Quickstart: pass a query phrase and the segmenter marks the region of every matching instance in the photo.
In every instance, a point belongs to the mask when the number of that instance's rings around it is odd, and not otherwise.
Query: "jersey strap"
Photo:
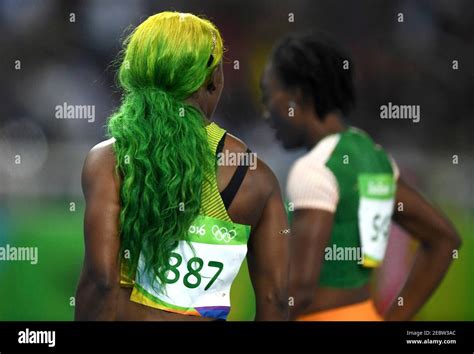
[[[238,191],[246,175],[250,165],[239,165],[233,175],[230,181],[223,191],[220,194],[225,206],[226,210],[228,210]],[[250,154],[251,150],[247,148],[246,154]]]
[[[232,220],[229,215],[219,192],[217,183],[216,170],[214,170],[211,175],[207,175],[203,183],[201,201],[202,199],[200,214],[231,222]],[[208,136],[209,146],[214,157],[216,154],[219,143],[227,132],[214,123],[210,123],[206,128]]]

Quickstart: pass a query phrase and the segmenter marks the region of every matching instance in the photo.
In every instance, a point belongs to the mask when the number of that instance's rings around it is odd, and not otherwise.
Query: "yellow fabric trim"
[[[221,197],[218,188],[216,170],[214,173],[205,180],[202,187],[201,206],[200,214],[220,219],[226,221],[232,222],[232,220],[228,214]],[[215,156],[218,144],[226,132],[226,131],[213,122],[205,127],[207,129],[209,145],[214,156]]]
[[[166,306],[154,301],[146,296],[146,295],[142,293],[134,286],[130,299],[131,301],[147,306],[162,310],[169,312],[185,315],[201,316],[197,310],[193,309],[184,310],[176,309]]]

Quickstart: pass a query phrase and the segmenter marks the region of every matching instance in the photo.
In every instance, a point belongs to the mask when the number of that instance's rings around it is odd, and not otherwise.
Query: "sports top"
[[[234,223],[227,212],[248,170],[248,166],[240,165],[226,188],[220,193],[218,189],[216,170],[203,182],[200,213],[188,230],[188,241],[181,240],[170,256],[169,265],[165,270],[166,283],[160,286],[153,273],[146,270],[143,254],[139,258],[136,274],[128,276],[126,259],[122,259],[121,276],[121,286],[133,288],[130,300],[146,306],[181,314],[207,317],[225,320],[230,312],[230,292],[231,286],[247,254],[247,245],[251,229],[250,225]],[[223,147],[226,131],[213,122],[206,127],[210,149],[216,156]]]
[[[391,157],[364,132],[352,127],[342,132],[325,137],[307,154],[294,163],[288,177],[287,194],[295,209],[321,209],[334,213],[334,221],[329,243],[325,249],[319,282],[319,287],[348,288],[357,288],[369,282],[373,267],[379,266],[383,259],[386,249],[391,219],[393,211],[398,169]]]

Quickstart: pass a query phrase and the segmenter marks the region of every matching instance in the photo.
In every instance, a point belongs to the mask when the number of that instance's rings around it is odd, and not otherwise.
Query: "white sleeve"
[[[337,180],[331,171],[323,163],[317,163],[306,158],[302,158],[294,164],[289,174],[287,186],[287,194],[289,198],[289,202],[293,203],[294,209],[320,209],[335,212],[339,198],[339,194]]]
[[[398,181],[400,173],[399,170],[399,168],[397,164],[390,154],[389,157],[391,163],[394,176],[395,181]]]

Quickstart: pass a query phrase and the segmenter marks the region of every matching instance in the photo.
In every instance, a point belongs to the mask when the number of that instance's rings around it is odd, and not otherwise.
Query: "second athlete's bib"
[[[363,258],[363,265],[367,267],[378,267],[383,260],[387,245],[389,232],[394,205],[395,183],[393,175],[389,174],[361,174],[358,178],[359,194],[360,192],[358,214],[360,236]]]

